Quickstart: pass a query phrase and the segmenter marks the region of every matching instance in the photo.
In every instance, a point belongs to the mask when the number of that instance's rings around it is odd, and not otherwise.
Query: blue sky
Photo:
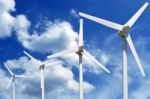
[[[0,99],[9,99],[12,94],[12,88],[6,90],[5,85],[6,87],[10,76],[3,64],[5,61],[9,66],[16,74],[20,74],[27,75],[32,74],[34,78],[30,79],[18,79],[16,86],[17,88],[17,98],[21,99],[25,99],[31,97],[34,99],[40,99],[40,83],[39,72],[34,63],[27,57],[23,54],[23,50],[27,51],[35,57],[43,61],[46,60],[46,56],[72,47],[76,45],[77,38],[79,29],[79,21],[80,17],[78,15],[79,11],[83,12],[99,17],[121,24],[125,24],[144,3],[148,1],[144,0],[116,0],[112,1],[108,0],[73,0],[69,1],[65,0],[25,0],[27,1],[19,0],[1,0],[0,3],[0,50],[1,53],[0,58],[0,83],[4,83],[0,87]],[[85,99],[90,99],[94,97],[97,99],[110,99],[110,97],[113,99],[122,99],[122,65],[121,44],[121,40],[116,31],[107,27],[101,25],[86,19],[84,19],[84,38],[85,48],[91,53],[103,64],[111,71],[111,75],[106,73],[95,65],[90,63],[85,60],[84,68],[85,92]],[[149,86],[150,86],[149,65],[149,60],[150,56],[149,52],[150,48],[149,46],[150,40],[149,36],[150,20],[150,7],[148,7],[135,24],[131,30],[131,36],[134,42],[137,51],[144,67],[146,74],[145,78],[142,77],[133,58],[132,53],[128,47],[128,69],[129,77],[128,81],[129,85],[129,99],[150,99]],[[74,99],[78,98],[78,70],[77,63],[78,57],[74,55],[63,56],[62,60],[65,62],[56,66],[48,67],[46,71],[46,75],[45,79],[46,83],[46,96],[51,98],[55,96],[58,99]]]

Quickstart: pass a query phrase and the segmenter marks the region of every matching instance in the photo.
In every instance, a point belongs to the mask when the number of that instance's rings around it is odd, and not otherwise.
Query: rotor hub
[[[44,69],[45,68],[45,64],[42,64],[40,67],[40,69]]]
[[[15,81],[15,75],[13,75],[13,81]]]
[[[79,46],[78,51],[76,52],[78,55],[82,55],[83,51],[84,46],[83,48],[83,46]]]
[[[128,33],[130,29],[130,26],[127,26],[123,27],[122,31],[119,31],[119,36],[123,37],[127,37]]]

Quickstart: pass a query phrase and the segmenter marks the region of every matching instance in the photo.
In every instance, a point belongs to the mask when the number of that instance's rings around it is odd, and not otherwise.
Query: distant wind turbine
[[[12,83],[13,87],[13,99],[17,98],[16,97],[15,90],[15,82],[16,78],[24,78],[29,77],[31,76],[18,75],[14,74],[7,65],[8,64],[4,63],[5,66],[11,75],[11,77],[7,86],[7,90],[9,88]]]
[[[57,64],[61,63],[61,61],[51,62],[53,63],[46,62],[42,62],[39,60],[35,58],[25,51],[23,51],[25,55],[26,54],[29,58],[30,57],[33,62],[38,66],[39,66],[41,78],[41,83],[42,95],[42,99],[45,99],[45,87],[44,74],[44,70],[46,66],[56,65]]]
[[[110,71],[95,59],[84,47],[83,40],[83,19],[80,19],[80,28],[78,42],[78,46],[64,51],[51,55],[46,58],[50,59],[53,58],[62,57],[64,55],[71,53],[76,53],[79,57],[79,87],[80,95],[80,99],[84,99],[83,84],[83,70],[82,63],[83,55],[85,56],[91,61],[96,64],[101,68],[107,72],[108,73],[110,73]]]
[[[143,76],[144,77],[145,77],[145,73],[140,60],[138,56],[132,41],[129,31],[130,29],[134,24],[137,20],[147,7],[149,4],[147,1],[135,14],[126,24],[122,25],[112,22],[108,21],[104,19],[93,16],[80,12],[79,11],[79,15],[90,20],[94,21],[98,23],[114,29],[119,31],[119,35],[122,39],[122,43],[123,55],[123,99],[128,99],[128,84],[127,75],[128,77],[127,68],[127,42],[129,46],[136,62],[138,65],[140,71]]]

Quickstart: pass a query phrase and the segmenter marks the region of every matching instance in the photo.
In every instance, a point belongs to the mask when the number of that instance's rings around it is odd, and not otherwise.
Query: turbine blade
[[[133,43],[131,37],[129,33],[127,37],[126,38],[126,39],[128,43],[132,53],[136,62],[137,63],[141,73],[143,76],[144,77],[145,77],[145,73],[143,67],[139,58],[136,51]]]
[[[75,47],[61,52],[59,52],[57,53],[46,57],[49,59],[54,58],[61,57],[67,54],[76,52],[78,49],[79,48]]]
[[[79,46],[83,46],[83,19],[80,19],[80,24],[79,37]]]
[[[5,66],[11,75],[14,75],[12,71],[10,69],[6,63],[4,63]]]
[[[11,77],[7,86],[7,90],[8,89],[13,81],[13,77]]]
[[[83,54],[87,56],[91,61],[99,66],[108,73],[110,73],[110,71],[104,66],[99,62],[97,62],[99,61],[95,59],[89,52],[84,49],[84,50]]]
[[[92,59],[88,59],[90,58],[83,53],[83,58],[85,62],[86,60],[88,64],[89,64],[94,62],[90,60]]]
[[[80,12],[79,11],[79,15],[83,17],[98,23],[106,26],[117,30],[121,31],[123,27],[124,26],[113,22],[108,21],[104,19],[93,16]]]
[[[15,77],[22,78],[27,78],[32,76],[20,75],[15,75]]]
[[[62,63],[61,61],[55,61],[57,62],[47,63],[46,62],[45,66],[49,66],[56,65]]]
[[[25,55],[26,54],[29,58],[31,58],[35,64],[41,65],[42,63],[38,60],[25,51],[23,51]]]
[[[147,7],[149,4],[150,3],[146,2],[134,15],[125,25],[128,26],[132,27],[133,25],[141,15]]]

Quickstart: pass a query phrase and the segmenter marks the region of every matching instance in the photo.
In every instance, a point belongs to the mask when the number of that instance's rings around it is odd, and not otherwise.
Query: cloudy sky
[[[23,53],[23,49],[38,59],[42,61],[53,61],[62,60],[63,62],[57,65],[46,67],[45,74],[46,98],[65,99],[76,99],[79,97],[79,93],[78,89],[79,85],[78,70],[78,57],[73,54],[68,55],[58,59],[53,60],[49,60],[46,58],[47,56],[69,48],[71,48],[77,45],[77,40],[79,28],[79,21],[80,17],[78,15],[79,11],[83,12],[109,20],[115,22],[122,24],[125,24],[132,16],[147,0],[112,0],[114,1],[106,0],[71,0],[69,1],[63,0],[0,0],[0,99],[10,99],[12,96],[12,85],[7,91],[6,87],[11,76],[3,64],[5,61],[15,74],[30,75],[33,77],[29,78],[24,78],[16,79],[16,87],[17,99],[41,99],[40,80],[40,73],[39,68]],[[91,53],[103,64],[112,72],[108,74],[95,65],[90,62],[89,63],[85,57],[84,59],[84,79],[85,99],[91,99],[95,96],[95,99],[116,99],[122,99],[122,69],[121,40],[116,31],[91,21],[84,19],[84,40],[85,48]],[[149,31],[150,25],[150,7],[148,7],[139,19],[135,24],[131,30],[131,36],[134,40],[134,44],[141,60],[145,70],[146,76],[145,78],[142,77],[136,63],[133,58],[132,53],[128,47],[128,73],[129,95],[129,99],[150,99],[150,65],[149,67],[150,61],[150,46],[149,48],[150,40],[150,35]]]

